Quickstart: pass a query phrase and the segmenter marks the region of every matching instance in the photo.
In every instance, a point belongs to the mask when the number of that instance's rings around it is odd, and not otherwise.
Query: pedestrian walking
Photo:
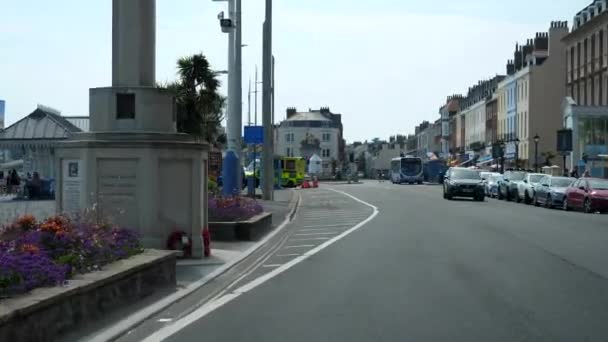
[[[571,176],[571,177],[578,178],[579,178],[578,172],[576,168],[572,171]]]
[[[9,185],[11,189],[11,193],[16,193],[21,183],[21,180],[16,170],[14,169],[13,169],[10,174],[9,181]]]

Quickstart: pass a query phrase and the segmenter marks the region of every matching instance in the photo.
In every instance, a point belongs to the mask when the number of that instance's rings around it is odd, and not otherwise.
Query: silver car
[[[561,208],[562,206],[567,188],[577,179],[570,177],[558,177],[547,175],[540,180],[539,185],[535,189],[534,204],[537,206],[543,205],[548,208],[552,208],[556,207]]]

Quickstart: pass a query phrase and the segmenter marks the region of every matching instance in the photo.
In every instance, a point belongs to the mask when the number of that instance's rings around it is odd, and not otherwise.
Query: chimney
[[[544,50],[548,50],[548,34],[543,32],[539,33],[536,33],[536,36],[534,40],[534,49],[535,51]]]
[[[326,113],[326,114],[330,113],[330,108],[328,107],[321,107],[320,110],[321,113]]]
[[[289,119],[296,114],[297,110],[295,107],[288,107],[286,111],[287,117],[287,119]]]
[[[521,70],[523,62],[523,58],[522,54],[520,50],[519,44],[516,43],[516,47],[514,55],[514,61],[515,71],[517,71]]]

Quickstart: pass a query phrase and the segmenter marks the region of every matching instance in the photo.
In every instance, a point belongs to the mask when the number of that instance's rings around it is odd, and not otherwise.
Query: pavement
[[[114,340],[125,334],[133,336],[130,332],[140,325],[145,325],[145,321],[159,312],[163,312],[175,310],[181,312],[187,309],[191,302],[197,303],[213,294],[213,286],[208,286],[208,283],[212,282],[226,273],[230,274],[237,271],[241,262],[264,245],[264,240],[273,236],[281,225],[285,224],[297,207],[298,195],[295,190],[286,189],[275,191],[275,200],[271,201],[258,200],[263,206],[265,211],[273,213],[272,224],[275,230],[271,232],[261,241],[253,242],[241,241],[227,242],[211,241],[211,257],[197,260],[178,260],[176,270],[177,287],[162,290],[136,304],[123,308],[101,319],[62,337],[62,341],[99,341]],[[189,296],[189,300],[182,299]],[[216,282],[222,284],[221,280]]]
[[[441,186],[423,185],[397,185],[369,181],[354,185],[324,185],[319,189],[302,190],[302,210],[288,227],[285,242],[267,253],[245,277],[224,286],[215,298],[184,315],[156,322],[162,328],[136,338],[150,341],[390,341],[608,341],[608,215],[588,214],[547,209],[491,199],[481,202],[466,200],[442,200]],[[326,237],[330,240],[293,241],[314,233],[311,238]],[[295,255],[281,257],[278,253]]]

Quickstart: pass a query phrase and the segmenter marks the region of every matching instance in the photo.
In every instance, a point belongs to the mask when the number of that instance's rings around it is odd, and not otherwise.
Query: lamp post
[[[538,170],[538,145],[540,138],[537,133],[533,138],[534,139],[535,147],[535,171],[537,174]]]
[[[514,153],[515,159],[514,157],[515,163],[515,168],[519,168],[519,146],[520,140],[517,138],[516,137],[513,141],[513,142],[515,146],[515,155]]]
[[[223,160],[222,171],[223,185],[223,194],[230,196],[240,192],[242,182],[241,177],[242,173],[241,168],[241,147],[242,125],[242,93],[241,66],[242,62],[241,57],[242,47],[241,38],[242,34],[241,15],[241,0],[212,0],[215,1],[228,1],[228,14],[229,18],[224,18],[223,12],[218,15],[222,31],[229,34],[228,45],[228,91],[226,123],[227,148],[226,155]]]
[[[504,174],[505,150],[505,144],[504,140],[502,140],[499,142],[500,150],[500,154],[501,170],[501,174]]]
[[[272,0],[265,0],[265,15],[263,41],[263,60],[262,81],[263,83],[262,112],[264,130],[263,153],[262,168],[261,172],[262,178],[263,200],[274,200],[274,171],[273,162],[274,158],[273,149],[274,142],[273,141],[272,106],[272,40]]]

